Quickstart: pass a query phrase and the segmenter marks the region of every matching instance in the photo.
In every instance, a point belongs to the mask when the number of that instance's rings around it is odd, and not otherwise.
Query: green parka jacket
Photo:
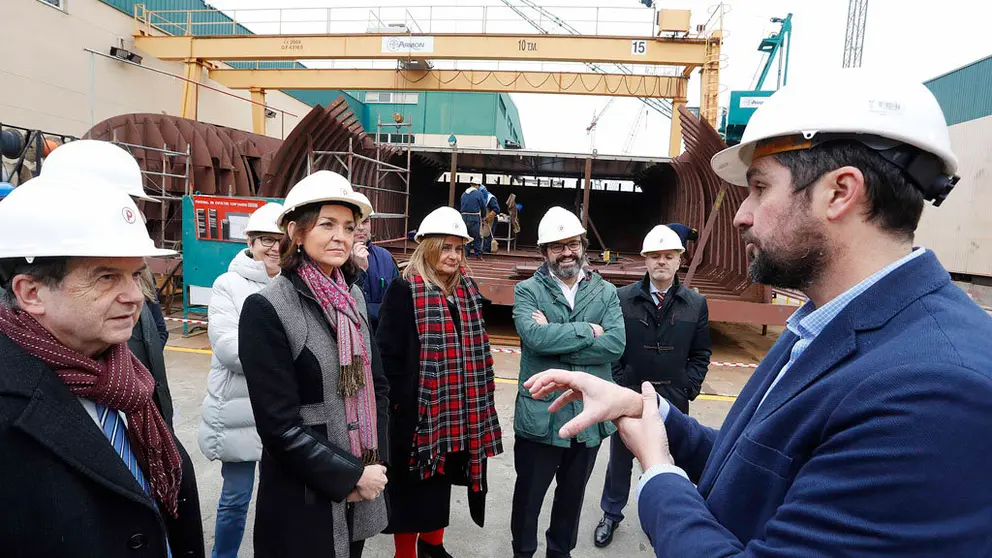
[[[623,317],[615,286],[605,280],[596,272],[588,270],[577,291],[574,308],[570,308],[564,295],[544,264],[532,277],[516,285],[513,314],[516,329],[521,340],[522,351],[514,423],[515,436],[549,445],[568,447],[572,441],[558,437],[559,428],[582,411],[582,402],[572,402],[554,414],[548,412],[549,405],[560,394],[556,393],[540,399],[533,399],[523,385],[532,375],[553,368],[587,372],[612,383],[611,363],[622,356],[625,345],[625,330]],[[584,430],[575,439],[589,447],[594,447],[617,430],[612,423],[600,423]],[[534,311],[541,311],[549,321],[548,325],[538,325],[531,316]],[[594,338],[592,323],[601,325],[606,333]]]

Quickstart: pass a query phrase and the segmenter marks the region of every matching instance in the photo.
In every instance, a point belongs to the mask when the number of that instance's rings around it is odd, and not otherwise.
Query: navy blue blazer
[[[746,385],[718,432],[671,408],[666,424],[673,458],[698,487],[676,474],[660,474],[644,484],[638,504],[641,523],[659,557],[901,556],[984,557],[992,554],[992,319],[953,284],[933,253],[927,253],[899,267],[850,303],[807,348],[754,413],[769,384],[788,359],[797,337],[786,330]]]

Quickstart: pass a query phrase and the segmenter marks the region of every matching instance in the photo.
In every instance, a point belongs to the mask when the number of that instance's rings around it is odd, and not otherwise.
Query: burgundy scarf
[[[490,345],[482,316],[481,297],[474,282],[466,277],[465,269],[461,269],[461,280],[453,294],[462,329],[456,330],[445,297],[437,286],[429,286],[418,273],[410,277],[416,325],[420,342],[420,382],[418,396],[419,419],[414,439],[410,467],[426,479],[438,473],[444,474],[447,454],[464,451],[469,455],[469,478],[471,490],[479,493],[482,489],[483,460],[502,453],[501,432],[494,404],[495,383]]]
[[[30,315],[21,311],[0,307],[0,330],[16,344],[54,370],[74,396],[91,400],[124,413],[128,422],[128,434],[133,452],[151,486],[152,495],[172,517],[177,517],[178,496],[182,477],[182,462],[174,439],[153,400],[154,380],[149,372],[130,351],[125,343],[114,345],[98,360],[85,356],[62,345]]]
[[[356,301],[351,295],[341,270],[336,267],[329,278],[311,260],[307,259],[296,271],[317,299],[332,330],[336,333],[340,367],[339,390],[345,401],[347,419],[350,424],[358,423],[358,430],[349,429],[350,452],[366,464],[378,463],[376,402],[369,354],[361,330],[361,319]]]

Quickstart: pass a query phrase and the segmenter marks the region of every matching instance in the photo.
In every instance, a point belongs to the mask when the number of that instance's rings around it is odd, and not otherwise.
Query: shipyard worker
[[[500,207],[497,199],[483,184],[480,189],[486,199],[486,203],[484,211],[485,215],[481,226],[482,248],[483,253],[487,254],[492,252],[493,238],[495,231],[496,216],[500,213]]]
[[[682,244],[683,248],[685,247],[688,241],[693,241],[698,240],[699,235],[697,230],[681,223],[670,223],[666,226],[677,234]]]
[[[391,514],[386,532],[394,534],[395,558],[450,558],[443,545],[445,527],[449,526],[452,485],[466,486],[469,514],[480,527],[484,525],[488,459],[502,453],[501,431],[495,407],[495,383],[492,354],[483,316],[483,299],[474,280],[467,276],[463,246],[470,239],[457,210],[442,206],[424,217],[416,236],[418,244],[402,277],[392,282],[383,303],[377,337],[390,387],[391,416],[389,481],[386,492]]]
[[[467,228],[469,235],[474,239],[466,244],[466,252],[468,256],[476,255],[481,258],[482,252],[481,229],[481,217],[486,205],[486,196],[481,192],[479,183],[473,180],[467,190],[462,194],[460,204],[461,215]]]
[[[371,207],[355,194],[346,177],[322,169],[300,180],[289,190],[277,223],[286,233],[281,242],[281,273],[259,292],[245,299],[239,325],[238,348],[262,449],[254,531],[254,555],[260,558],[323,555],[360,558],[365,540],[381,532],[388,520],[383,493],[386,484],[388,388],[375,340],[371,334],[362,290],[354,283],[358,272],[351,260],[355,227],[371,212]]]
[[[642,248],[646,272],[642,280],[617,290],[625,322],[626,344],[623,356],[612,364],[613,379],[619,385],[638,390],[643,381],[651,382],[657,393],[682,412],[688,413],[688,403],[698,396],[709,366],[711,351],[708,308],[705,297],[681,284],[677,275],[684,249],[679,236],[667,226],[657,225],[644,237]],[[594,545],[604,547],[610,544],[615,530],[624,518],[623,512],[630,490],[633,455],[615,433],[610,441],[610,456],[600,505],[605,515],[594,531]]]
[[[371,329],[374,335],[378,325],[380,307],[388,287],[393,280],[400,274],[395,261],[389,251],[371,243],[371,217],[376,213],[373,211],[357,225],[354,236],[355,240],[352,252],[352,259],[359,270],[357,282],[363,291],[367,307]],[[366,196],[356,191],[354,195],[371,205]]]
[[[0,539],[4,555],[57,557],[94,556],[203,556],[203,534],[193,465],[155,402],[155,380],[126,345],[144,301],[138,280],[147,258],[175,254],[155,247],[132,200],[117,189],[86,176],[70,183],[54,178],[38,177],[17,188],[0,203],[0,282],[6,290],[0,308],[0,443],[0,503]]]
[[[91,180],[103,181],[117,188],[132,198],[136,205],[145,202],[157,204],[161,202],[144,191],[142,171],[137,161],[121,147],[111,142],[85,139],[66,143],[53,150],[43,162],[41,175],[83,187]],[[145,297],[144,303],[128,344],[132,352],[153,375],[156,385],[154,398],[168,424],[172,427],[174,407],[165,366],[164,348],[169,336],[151,272],[147,267],[141,276],[139,284]],[[144,214],[139,206],[139,213],[144,220]]]
[[[611,377],[611,363],[622,356],[625,342],[624,322],[616,288],[587,266],[586,252],[588,245],[585,230],[576,215],[561,207],[550,207],[538,225],[538,244],[546,262],[532,276],[515,287],[513,318],[522,346],[519,380],[521,384],[535,374],[550,368],[568,368],[587,372],[608,382]],[[560,414],[548,413],[553,396],[533,398],[522,386],[516,396],[514,424],[514,468],[517,476],[513,494],[511,522],[512,545],[514,557],[532,557],[537,549],[538,520],[545,495],[553,479],[557,481],[547,537],[547,557],[567,558],[576,545],[580,515],[585,491],[601,442],[617,430],[611,422],[590,424],[573,438],[559,438],[558,429],[581,410],[580,403],[572,404]]]
[[[740,144],[716,154],[711,163],[720,178],[749,190],[735,217],[749,256],[751,277],[757,282],[801,290],[810,298],[788,321],[788,326],[742,391],[719,430],[709,429],[654,394],[652,385],[644,383],[642,396],[591,376],[552,370],[529,384],[534,398],[570,387],[566,401],[582,398],[586,415],[562,429],[561,436],[571,436],[590,423],[618,417],[621,436],[646,470],[639,483],[638,512],[657,556],[989,556],[992,543],[987,521],[992,515],[992,483],[987,470],[992,447],[992,319],[954,285],[932,251],[913,247],[913,237],[926,201],[940,205],[955,183],[957,166],[943,114],[933,95],[922,84],[856,70],[846,70],[782,88],[754,113]],[[936,208],[934,218],[955,219]]]
[[[199,431],[199,448],[208,459],[221,461],[222,487],[217,507],[213,558],[236,558],[241,544],[254,483],[256,464],[261,458],[262,445],[257,432],[239,352],[239,325],[241,310],[247,297],[262,290],[280,271],[279,243],[284,235],[275,221],[284,207],[277,203],[268,203],[255,210],[249,217],[245,231],[247,238],[247,248],[238,252],[229,265],[228,270],[214,281],[208,309],[208,334],[212,350],[211,365],[207,385],[207,393],[202,404]]]

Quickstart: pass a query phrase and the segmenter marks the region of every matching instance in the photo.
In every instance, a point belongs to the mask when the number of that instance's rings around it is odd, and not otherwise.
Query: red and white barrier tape
[[[758,368],[758,364],[750,363],[721,362],[710,362],[710,366],[729,367],[754,368]]]
[[[208,325],[207,321],[194,320],[178,318],[168,317],[164,317],[165,320],[170,321],[189,323],[193,324],[202,325]]]
[[[710,363],[711,366],[724,367],[757,368],[757,364],[750,363],[728,362],[715,362]],[[517,347],[499,347],[494,346],[490,349],[494,353],[516,354],[517,355],[521,354],[521,349]],[[199,325],[208,325],[207,321],[185,319],[179,318],[165,317],[165,320],[189,323]]]

